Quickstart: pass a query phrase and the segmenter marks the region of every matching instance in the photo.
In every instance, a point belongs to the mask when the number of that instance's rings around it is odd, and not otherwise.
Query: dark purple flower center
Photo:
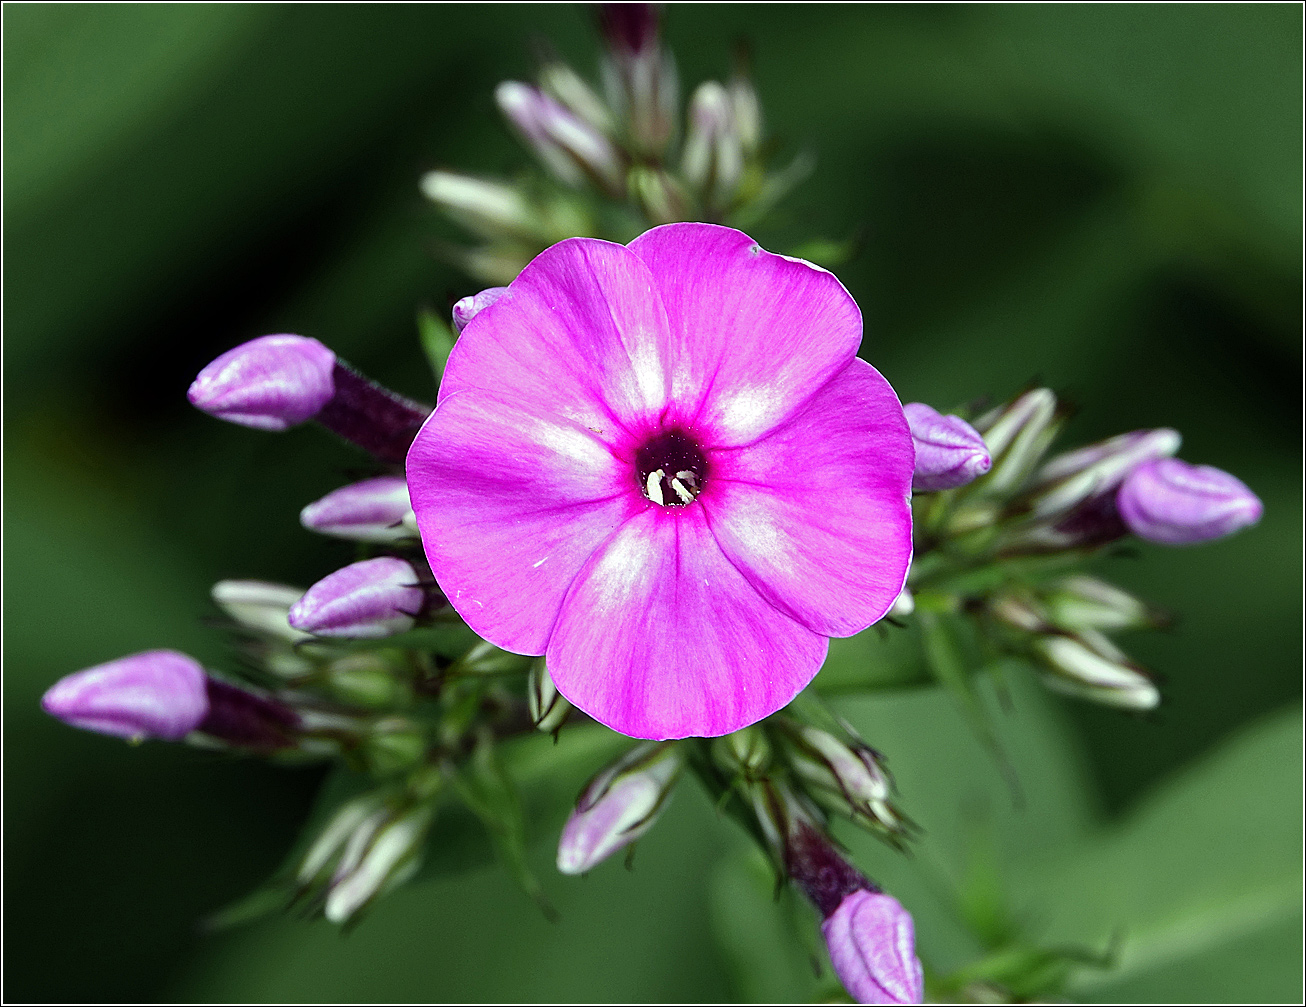
[[[636,451],[636,469],[641,491],[648,500],[664,506],[683,506],[692,502],[702,490],[707,470],[706,460],[701,450],[692,438],[680,431],[667,431],[654,437]]]

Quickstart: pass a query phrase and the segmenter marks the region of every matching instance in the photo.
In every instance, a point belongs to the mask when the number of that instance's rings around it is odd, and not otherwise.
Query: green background
[[[477,286],[433,257],[431,245],[457,236],[418,196],[416,178],[431,166],[511,174],[525,158],[494,112],[492,85],[531,73],[531,40],[546,35],[587,74],[596,64],[591,12],[581,7],[4,5],[4,576],[5,992],[9,1000],[709,1000],[813,997],[813,979],[787,902],[772,906],[769,883],[734,828],[688,785],[641,847],[633,874],[610,862],[580,881],[551,872],[557,816],[542,825],[531,855],[563,919],[550,925],[452,821],[438,836],[430,870],[343,937],[329,925],[281,918],[216,938],[196,924],[275,869],[311,808],[321,771],[280,769],[156,744],[135,748],[63,727],[38,711],[39,695],[62,674],[136,650],[175,646],[219,666],[230,657],[206,619],[208,585],[227,576],[309,583],[350,558],[349,549],[302,533],[297,510],[349,477],[359,457],[313,428],[271,436],[215,422],[188,408],[183,393],[199,367],[237,342],[272,331],[311,334],[400,392],[432,396],[412,318],[421,303],[440,309]],[[856,700],[845,711],[892,760],[908,810],[928,831],[912,861],[846,834],[857,858],[913,911],[926,963],[947,970],[979,953],[952,905],[989,867],[1012,910],[1038,941],[1097,947],[1123,934],[1119,970],[1077,974],[1071,996],[1102,1000],[1297,1000],[1301,997],[1301,15],[1297,4],[1069,6],[673,6],[666,29],[688,87],[728,72],[731,44],[749,39],[769,130],[783,151],[814,150],[816,173],[754,237],[782,252],[813,238],[856,239],[857,255],[838,271],[866,316],[865,354],[908,399],[946,407],[1041,380],[1079,404],[1066,444],[1151,425],[1180,428],[1185,459],[1235,471],[1266,503],[1262,524],[1228,541],[1181,551],[1142,546],[1102,566],[1111,577],[1181,616],[1172,631],[1126,637],[1126,649],[1164,677],[1166,701],[1156,716],[1135,717],[1057,699],[1017,677],[1012,711],[997,718],[1027,794],[1016,809],[946,698],[931,689]],[[561,793],[571,793],[599,759],[564,737]],[[863,661],[870,639],[835,648],[843,663]]]

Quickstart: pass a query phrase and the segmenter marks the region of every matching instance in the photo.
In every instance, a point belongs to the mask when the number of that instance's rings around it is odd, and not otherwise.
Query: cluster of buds
[[[914,490],[916,554],[909,582],[914,605],[925,602],[931,611],[976,614],[998,652],[1032,660],[1050,687],[1075,696],[1131,710],[1150,710],[1161,698],[1153,680],[1109,640],[1105,632],[1161,625],[1162,617],[1132,595],[1098,578],[1065,574],[1065,566],[1080,563],[1128,535],[1168,545],[1192,544],[1224,536],[1259,521],[1262,504],[1241,481],[1215,468],[1191,465],[1173,457],[1181,445],[1180,434],[1168,428],[1136,431],[1047,458],[1065,416],[1052,390],[1037,387],[969,422],[957,415],[943,416],[921,403],[905,407],[917,452]]]
[[[437,170],[425,174],[421,192],[451,219],[485,243],[474,248],[448,248],[449,256],[470,274],[491,283],[508,283],[538,251],[563,238],[586,234],[628,241],[648,226],[682,220],[730,221],[745,213],[754,218],[781,197],[807,169],[805,157],[786,170],[768,174],[762,156],[762,119],[759,100],[741,59],[727,82],[709,81],[698,86],[682,114],[679,79],[671,53],[662,43],[658,5],[636,3],[601,5],[599,17],[604,50],[600,65],[602,86],[598,89],[546,47],[543,51],[536,82],[506,81],[497,86],[494,97],[505,119],[546,172],[547,183],[525,185]],[[623,214],[604,211],[615,203],[625,206]]]

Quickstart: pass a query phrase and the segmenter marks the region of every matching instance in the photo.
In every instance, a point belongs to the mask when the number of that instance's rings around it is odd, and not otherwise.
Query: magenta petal
[[[531,405],[533,411],[569,418],[611,443],[619,428],[637,426],[660,413],[668,401],[670,359],[666,319],[651,276],[640,259],[623,246],[595,239],[577,238],[560,242],[538,255],[484,314],[484,323],[469,326],[452,349],[440,390],[440,401],[463,390],[478,389]]]
[[[822,925],[833,967],[847,990],[861,1004],[917,1004],[922,1003],[924,988],[922,967],[915,953],[913,921],[905,909],[890,895],[862,889],[848,894],[837,909]]]
[[[652,229],[633,241],[629,248],[648,264],[665,307],[677,359],[673,379],[674,396],[687,421],[696,420],[716,445],[748,444],[777,426],[855,356],[862,337],[861,311],[832,273],[804,261],[764,251],[746,234],[723,226],[698,223],[674,223]]]
[[[767,603],[720,552],[698,506],[676,512],[652,506],[631,519],[589,560],[568,594],[548,645],[547,666],[558,690],[578,708],[613,729],[633,737],[663,740],[692,736],[719,736],[747,726],[783,707],[813,678],[823,661],[829,643]]]
[[[445,398],[418,433],[406,461],[409,490],[428,561],[441,590],[472,629],[497,646],[519,653],[542,655],[567,589],[588,558],[631,513],[648,505],[628,483],[630,475],[588,429],[475,390]],[[473,325],[466,335],[487,330]]]
[[[883,617],[901,592],[912,556],[910,497],[914,452],[909,428],[894,391],[873,367],[858,358],[816,395],[800,413],[773,434],[745,448],[712,453],[713,477],[700,499],[722,550],[763,596],[815,632],[830,636],[849,636]]]

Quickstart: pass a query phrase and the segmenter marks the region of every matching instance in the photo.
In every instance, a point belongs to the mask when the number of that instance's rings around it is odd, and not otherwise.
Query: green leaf
[[[1119,968],[1108,974],[1085,972],[1076,976],[1072,988],[1081,996],[1127,1003],[1145,990],[1164,988],[1166,999],[1212,1002],[1299,999],[1300,941],[1295,942],[1296,966],[1272,948],[1283,948],[1286,932],[1300,933],[1302,820],[1301,711],[1295,708],[1262,721],[1151,793],[1128,817],[1028,873],[1023,887],[1029,914],[1043,920],[1052,939],[1094,944],[1122,934]],[[1218,957],[1223,969],[1208,967]],[[1267,954],[1277,963],[1268,969]]]

